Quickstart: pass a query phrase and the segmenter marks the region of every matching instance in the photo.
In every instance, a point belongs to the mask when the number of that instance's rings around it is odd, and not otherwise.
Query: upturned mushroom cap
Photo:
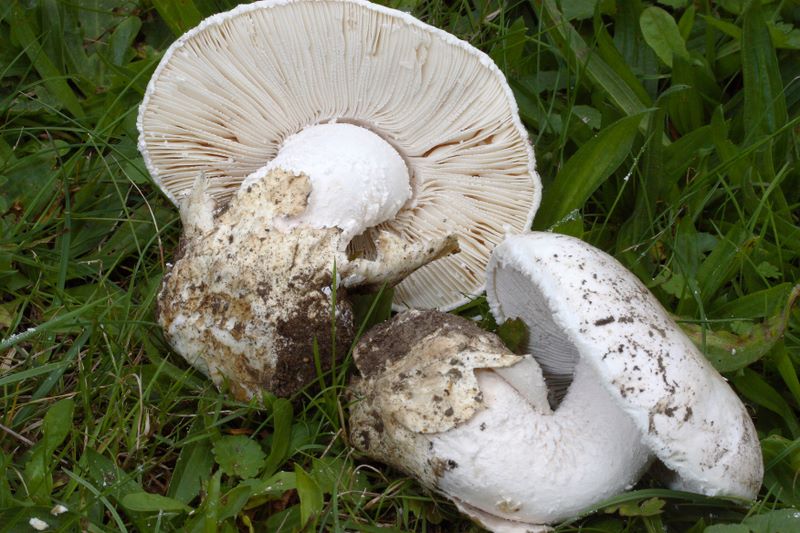
[[[568,518],[634,485],[649,461],[649,454],[635,425],[616,405],[589,367],[579,363],[574,386],[556,411],[547,403],[547,389],[539,365],[529,356],[514,356],[498,338],[465,319],[431,311],[409,311],[371,330],[354,349],[354,359],[363,377],[354,379],[350,389],[357,401],[350,407],[351,442],[369,456],[399,468],[453,500],[461,510],[495,532],[543,531],[542,525]]]
[[[594,371],[618,406],[629,415],[654,453],[675,475],[670,484],[673,488],[706,494],[755,498],[763,477],[763,465],[756,431],[745,407],[733,391],[641,282],[611,256],[572,237],[548,233],[532,233],[509,238],[495,249],[488,267],[487,296],[493,313],[499,321],[519,317],[530,327],[529,349],[547,375],[558,377],[570,376],[577,365],[586,364]]]
[[[393,219],[384,222],[350,244],[352,249],[369,249],[381,229],[410,244],[439,239],[456,233],[462,253],[425,266],[411,275],[395,289],[396,307],[453,308],[484,289],[484,269],[491,249],[507,234],[527,230],[540,199],[540,186],[531,149],[510,90],[502,74],[486,55],[465,43],[402,12],[356,0],[269,0],[241,6],[210,18],[177,40],[166,52],[149,85],[139,115],[140,147],[150,174],[175,204],[191,189],[198,174],[209,181],[208,190],[221,206],[248,176],[271,161],[288,138],[310,126],[336,121],[360,125],[393,146],[408,166],[412,197]]]

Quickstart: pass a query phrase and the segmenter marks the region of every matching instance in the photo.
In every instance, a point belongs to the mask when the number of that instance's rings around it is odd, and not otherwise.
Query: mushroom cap
[[[404,159],[411,175],[412,200],[391,220],[370,231],[386,228],[411,243],[457,234],[462,253],[435,262],[414,272],[395,289],[395,307],[453,309],[484,289],[484,269],[492,248],[508,233],[527,231],[540,200],[540,181],[535,171],[533,153],[507,81],[490,58],[470,45],[403,12],[357,0],[265,0],[210,17],[181,37],[166,51],[149,84],[139,112],[140,150],[155,182],[177,204],[201,172],[210,183],[209,192],[218,200],[226,200],[246,177],[274,158],[285,139],[306,127],[335,120],[363,126],[390,143]]]
[[[569,376],[578,360],[587,362],[601,379],[606,389],[642,432],[644,442],[676,476],[670,483],[673,488],[706,494],[755,498],[763,477],[763,465],[756,431],[745,407],[734,392],[640,281],[611,256],[573,237],[549,233],[530,233],[511,237],[495,249],[488,266],[487,295],[492,311],[498,320],[520,317],[530,328],[529,348],[547,373]]]

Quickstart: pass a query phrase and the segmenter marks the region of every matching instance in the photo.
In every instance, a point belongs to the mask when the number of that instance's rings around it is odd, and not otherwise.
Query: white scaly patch
[[[36,517],[29,518],[29,525],[38,531],[44,531],[50,528],[48,523]]]

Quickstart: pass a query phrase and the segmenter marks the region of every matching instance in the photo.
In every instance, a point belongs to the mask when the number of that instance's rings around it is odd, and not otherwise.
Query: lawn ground
[[[151,182],[136,147],[136,112],[151,74],[169,43],[205,16],[234,6],[232,0],[8,0],[0,5],[0,531],[30,531],[33,516],[63,531],[261,531],[265,530],[478,531],[446,502],[397,472],[362,459],[347,443],[345,385],[351,368],[348,360],[292,402],[271,398],[249,404],[232,401],[170,351],[154,321],[155,297],[181,230],[177,212]],[[764,485],[756,503],[707,498],[663,489],[648,476],[633,491],[601,505],[595,513],[559,526],[558,531],[681,531],[725,533],[799,531],[800,481],[800,312],[794,304],[800,272],[800,171],[797,164],[800,96],[800,5],[793,1],[593,1],[400,1],[389,3],[457,35],[489,53],[508,77],[533,143],[546,193],[533,227],[575,235],[611,253],[633,271],[680,321],[749,407],[759,433],[766,469]],[[469,317],[487,311],[481,298],[459,312]],[[386,318],[385,307],[377,306],[371,319]],[[57,503],[68,510],[57,515],[50,512]]]

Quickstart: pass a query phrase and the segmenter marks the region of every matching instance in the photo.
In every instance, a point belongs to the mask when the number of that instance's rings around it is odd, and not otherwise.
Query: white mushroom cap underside
[[[534,169],[534,158],[512,94],[501,72],[485,54],[451,35],[423,23],[405,13],[357,0],[269,0],[250,4],[210,18],[177,40],[166,52],[149,85],[139,113],[140,147],[151,175],[173,202],[178,201],[201,171],[211,182],[210,193],[220,200],[229,197],[243,179],[273,158],[284,139],[309,125],[336,120],[362,125],[383,137],[398,150],[409,166],[415,198],[387,227],[412,242],[456,232],[462,252],[419,269],[398,286],[394,296],[396,307],[453,308],[484,289],[484,267],[491,250],[506,234],[527,230],[540,200],[540,183]]]
[[[670,317],[644,285],[612,257],[572,237],[548,233],[531,233],[512,237],[496,248],[488,267],[487,296],[498,320],[520,316],[533,331],[542,317],[549,315],[579,356],[589,362],[619,405],[631,416],[652,450],[678,477],[673,487],[711,495],[728,495],[752,498],[757,494],[763,475],[763,464],[755,428],[739,398]],[[527,283],[536,288],[537,298],[526,299],[507,287]]]

